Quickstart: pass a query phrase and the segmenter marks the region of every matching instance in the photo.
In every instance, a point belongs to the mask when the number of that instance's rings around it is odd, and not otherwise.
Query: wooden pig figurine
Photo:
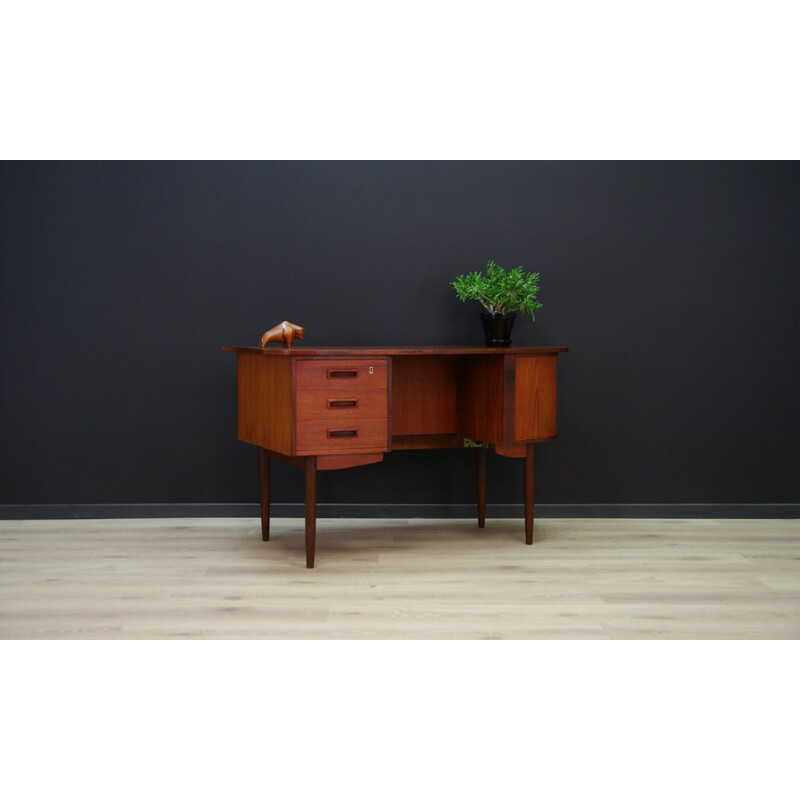
[[[268,342],[283,342],[284,347],[290,347],[294,338],[303,339],[304,328],[287,321],[283,321],[274,327],[265,332],[261,338],[260,347],[264,348]]]

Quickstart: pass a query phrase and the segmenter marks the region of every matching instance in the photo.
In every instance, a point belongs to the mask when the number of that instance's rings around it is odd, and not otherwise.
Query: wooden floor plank
[[[538,519],[533,547],[525,547],[519,520],[487,520],[484,530],[467,520],[319,520],[316,569],[306,570],[302,519],[273,520],[270,543],[261,542],[259,519],[205,519],[0,521],[0,637],[7,639],[687,639],[800,639],[800,520],[726,520]]]

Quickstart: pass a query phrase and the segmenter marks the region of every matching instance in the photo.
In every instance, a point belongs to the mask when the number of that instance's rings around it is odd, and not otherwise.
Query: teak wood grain
[[[298,394],[319,390],[332,390],[346,392],[358,390],[378,390],[385,391],[387,387],[388,359],[334,359],[320,358],[314,359],[298,358],[296,378]]]
[[[378,347],[363,346],[345,347],[312,347],[299,346],[288,348],[262,349],[258,347],[246,346],[225,346],[220,349],[224,352],[251,352],[263,357],[278,358],[291,358],[322,357],[327,358],[386,357],[398,355],[423,355],[427,356],[448,355],[486,355],[489,350],[484,346],[451,347],[447,346],[400,346]],[[570,349],[564,346],[554,346],[552,347],[516,347],[500,348],[490,351],[505,354],[556,354],[566,352]]]
[[[464,437],[457,434],[445,434],[441,435],[427,435],[419,436],[415,435],[393,436],[391,440],[391,450],[398,450],[434,449],[445,448],[460,448],[464,446]]]
[[[480,442],[502,443],[504,439],[504,407],[505,385],[504,355],[483,355],[459,360],[459,433],[463,436]]]
[[[368,453],[366,454],[323,454],[317,456],[317,471],[329,471],[350,468],[379,462],[383,460],[384,453]],[[302,456],[290,456],[273,451],[262,449],[263,456],[267,459],[275,459],[301,469],[305,469],[307,462],[307,458]]]
[[[556,436],[557,356],[524,356],[516,355],[515,360],[514,413],[514,432],[513,437],[515,441],[542,441]]]
[[[458,431],[458,380],[456,359],[446,356],[393,356],[392,363],[392,436],[453,434]]]
[[[469,348],[287,348],[268,350],[257,348],[222,348],[238,353],[239,438],[259,446],[263,539],[269,540],[269,459],[277,458],[305,470],[307,566],[313,567],[316,536],[317,471],[348,468],[378,462],[390,450],[465,446],[465,438],[483,444],[477,460],[478,525],[485,524],[486,447],[491,447],[501,456],[524,457],[525,511],[525,542],[533,543],[534,509],[534,443],[556,436],[556,357],[568,348]]]
[[[241,440],[261,447],[290,454],[293,450],[293,419],[292,360],[265,359],[256,354],[241,351],[238,355],[238,435]]]
[[[303,421],[329,419],[335,417],[343,419],[357,419],[388,418],[387,392],[355,389],[324,388],[305,392],[298,392],[296,398],[296,418],[299,426]]]
[[[354,420],[350,418],[333,417],[329,419],[304,421],[302,425],[298,425],[296,451],[297,455],[308,455],[332,453],[378,453],[388,449],[388,438],[387,419],[366,419]]]

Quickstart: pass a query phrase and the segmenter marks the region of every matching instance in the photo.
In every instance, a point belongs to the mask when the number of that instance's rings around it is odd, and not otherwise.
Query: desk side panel
[[[292,431],[293,427],[292,378],[293,359],[267,357],[261,354],[240,352],[238,356],[238,436],[240,440],[274,451],[288,455],[293,455]]]
[[[538,441],[553,438],[557,435],[556,425],[557,375],[557,355],[534,356],[516,355],[515,386],[514,441]]]

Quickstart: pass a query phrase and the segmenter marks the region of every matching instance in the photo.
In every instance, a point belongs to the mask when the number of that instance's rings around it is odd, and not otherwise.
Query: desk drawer
[[[388,359],[298,359],[296,366],[296,385],[298,398],[310,391],[334,389],[338,393],[343,390],[350,397],[355,390],[387,390]]]
[[[328,419],[298,420],[296,434],[296,451],[298,455],[330,452],[379,451],[387,449],[388,437],[388,421],[385,417],[378,419],[353,419],[338,417]]]
[[[298,392],[296,403],[296,414],[298,422],[306,420],[324,420],[334,418],[354,420],[384,418],[388,417],[388,393],[384,391],[368,391],[356,386],[350,387],[343,382],[342,386],[332,385],[328,388]]]

